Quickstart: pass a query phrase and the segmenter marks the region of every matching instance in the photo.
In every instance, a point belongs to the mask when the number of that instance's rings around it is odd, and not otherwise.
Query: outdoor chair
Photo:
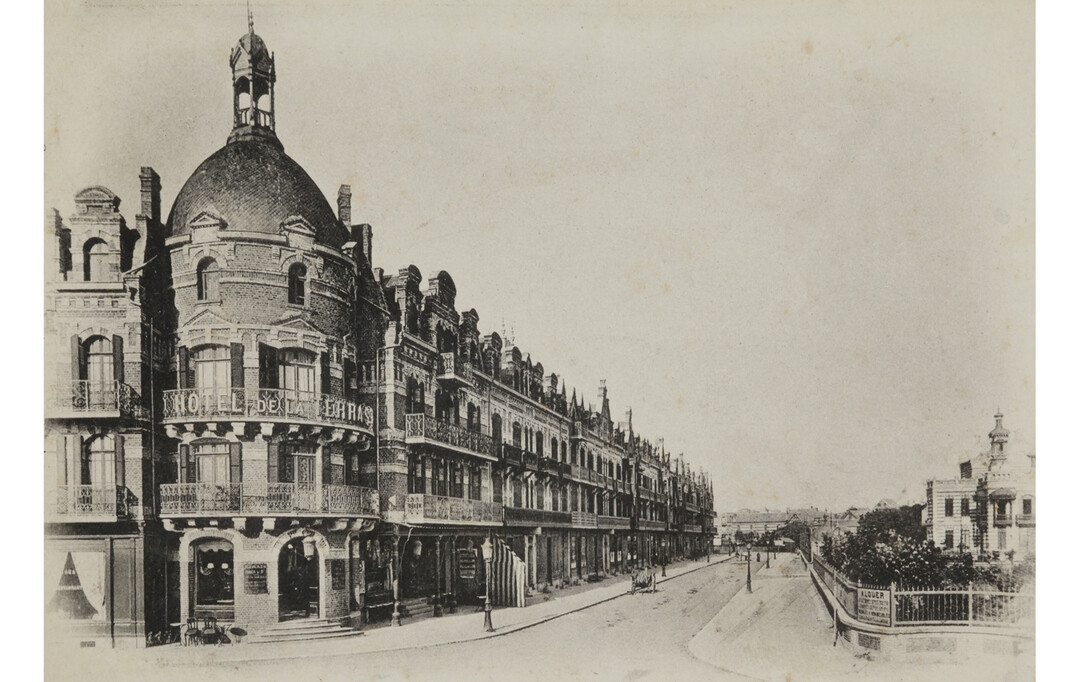
[[[203,633],[198,627],[198,622],[197,618],[192,617],[187,619],[186,625],[182,637],[184,646],[201,644],[203,640]]]
[[[202,639],[204,643],[222,644],[224,639],[224,630],[217,625],[217,620],[215,616],[208,615],[203,617]]]

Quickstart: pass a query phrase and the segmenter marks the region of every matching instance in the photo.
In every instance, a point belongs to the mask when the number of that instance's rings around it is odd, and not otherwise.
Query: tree
[[[893,509],[877,509],[866,513],[860,518],[857,533],[874,542],[886,541],[890,534],[894,532],[897,536],[922,541],[925,537],[925,528],[922,523],[922,510],[924,505],[917,504]]]

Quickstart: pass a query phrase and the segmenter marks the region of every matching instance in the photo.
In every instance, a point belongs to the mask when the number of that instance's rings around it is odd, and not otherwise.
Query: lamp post
[[[482,555],[485,562],[485,582],[484,623],[483,628],[485,632],[494,632],[491,616],[491,575],[490,577],[493,548],[490,537],[488,535],[481,546]]]
[[[666,577],[666,569],[668,546],[668,541],[665,535],[663,541],[661,557],[662,573],[661,572],[662,577]]]
[[[748,593],[752,593],[751,568],[750,564],[751,560],[751,555],[750,546],[748,543],[747,548],[747,573],[746,584]]]
[[[770,547],[766,545],[766,569],[770,569]]]

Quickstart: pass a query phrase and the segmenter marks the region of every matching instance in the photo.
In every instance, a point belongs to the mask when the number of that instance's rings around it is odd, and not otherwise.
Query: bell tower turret
[[[255,136],[269,137],[276,140],[275,130],[274,91],[276,76],[274,57],[262,39],[254,32],[252,15],[249,8],[248,17],[248,32],[240,38],[230,55],[230,64],[232,71],[233,111],[234,116],[233,129],[229,137],[230,142]]]

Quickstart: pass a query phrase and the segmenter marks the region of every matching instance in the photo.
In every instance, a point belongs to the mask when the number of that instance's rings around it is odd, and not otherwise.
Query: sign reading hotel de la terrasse
[[[234,388],[226,391],[209,391],[198,389],[167,390],[164,402],[164,415],[165,419],[224,417],[279,418],[341,423],[366,429],[370,429],[374,421],[372,406],[358,404],[342,397],[325,394],[261,388],[255,389]]]

